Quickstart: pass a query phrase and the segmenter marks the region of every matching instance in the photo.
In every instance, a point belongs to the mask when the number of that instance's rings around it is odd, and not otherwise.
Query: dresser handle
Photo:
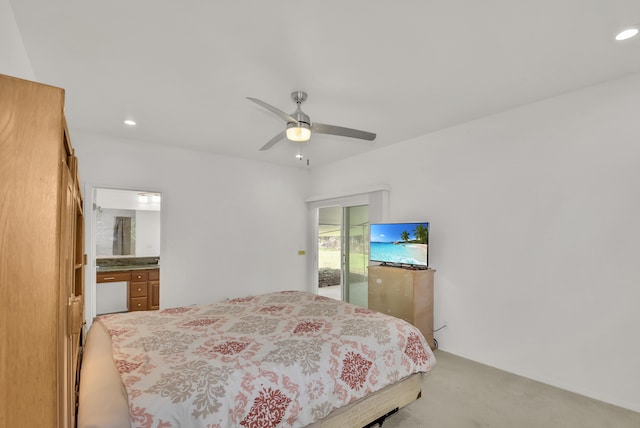
[[[103,280],[111,280],[115,279],[115,277],[104,277]]]
[[[140,288],[138,288],[138,291],[142,291],[142,289]]]
[[[137,306],[140,307],[141,307],[141,303],[138,303]]]

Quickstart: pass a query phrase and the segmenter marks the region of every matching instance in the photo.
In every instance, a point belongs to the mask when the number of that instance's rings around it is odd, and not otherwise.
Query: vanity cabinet
[[[146,270],[114,271],[97,273],[97,283],[116,282],[127,282],[127,307],[129,312],[136,311],[156,310],[159,309],[159,296],[160,290],[159,273],[159,269],[150,269]]]
[[[124,281],[129,282],[130,280],[130,272],[111,272],[107,273],[97,273],[97,283],[116,282],[120,282]]]
[[[78,173],[78,161],[71,143],[64,115],[64,89],[7,76],[0,74],[0,193],[1,197],[0,222],[0,359],[0,427],[70,428],[75,427],[77,378],[84,333],[84,267],[83,204]]]
[[[157,270],[153,270],[149,272],[149,276],[148,291],[149,295],[148,304],[150,310],[155,310],[159,309],[159,299],[160,292],[159,269]]]
[[[129,283],[128,292],[129,300],[128,307],[129,311],[144,311],[149,309],[148,301],[149,297],[148,282],[148,271],[133,271],[131,274],[131,282]]]

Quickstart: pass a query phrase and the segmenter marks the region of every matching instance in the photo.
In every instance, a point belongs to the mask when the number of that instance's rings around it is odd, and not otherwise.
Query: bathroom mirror
[[[133,257],[160,257],[160,229],[161,195],[155,192],[101,188],[95,188],[94,208],[95,214],[96,258]]]

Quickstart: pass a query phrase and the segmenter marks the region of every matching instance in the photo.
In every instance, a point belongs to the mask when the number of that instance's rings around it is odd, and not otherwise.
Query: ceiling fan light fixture
[[[291,123],[287,125],[286,134],[287,139],[291,141],[298,142],[305,142],[309,140],[311,135],[310,125],[303,122],[299,123]]]

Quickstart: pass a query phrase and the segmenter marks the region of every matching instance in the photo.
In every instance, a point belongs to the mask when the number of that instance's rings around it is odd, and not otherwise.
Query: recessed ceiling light
[[[617,41],[621,41],[626,40],[638,34],[638,28],[628,28],[617,34],[615,38]]]
[[[129,126],[135,126],[136,124],[137,123],[133,120],[127,119],[129,120],[124,120],[124,123]]]

